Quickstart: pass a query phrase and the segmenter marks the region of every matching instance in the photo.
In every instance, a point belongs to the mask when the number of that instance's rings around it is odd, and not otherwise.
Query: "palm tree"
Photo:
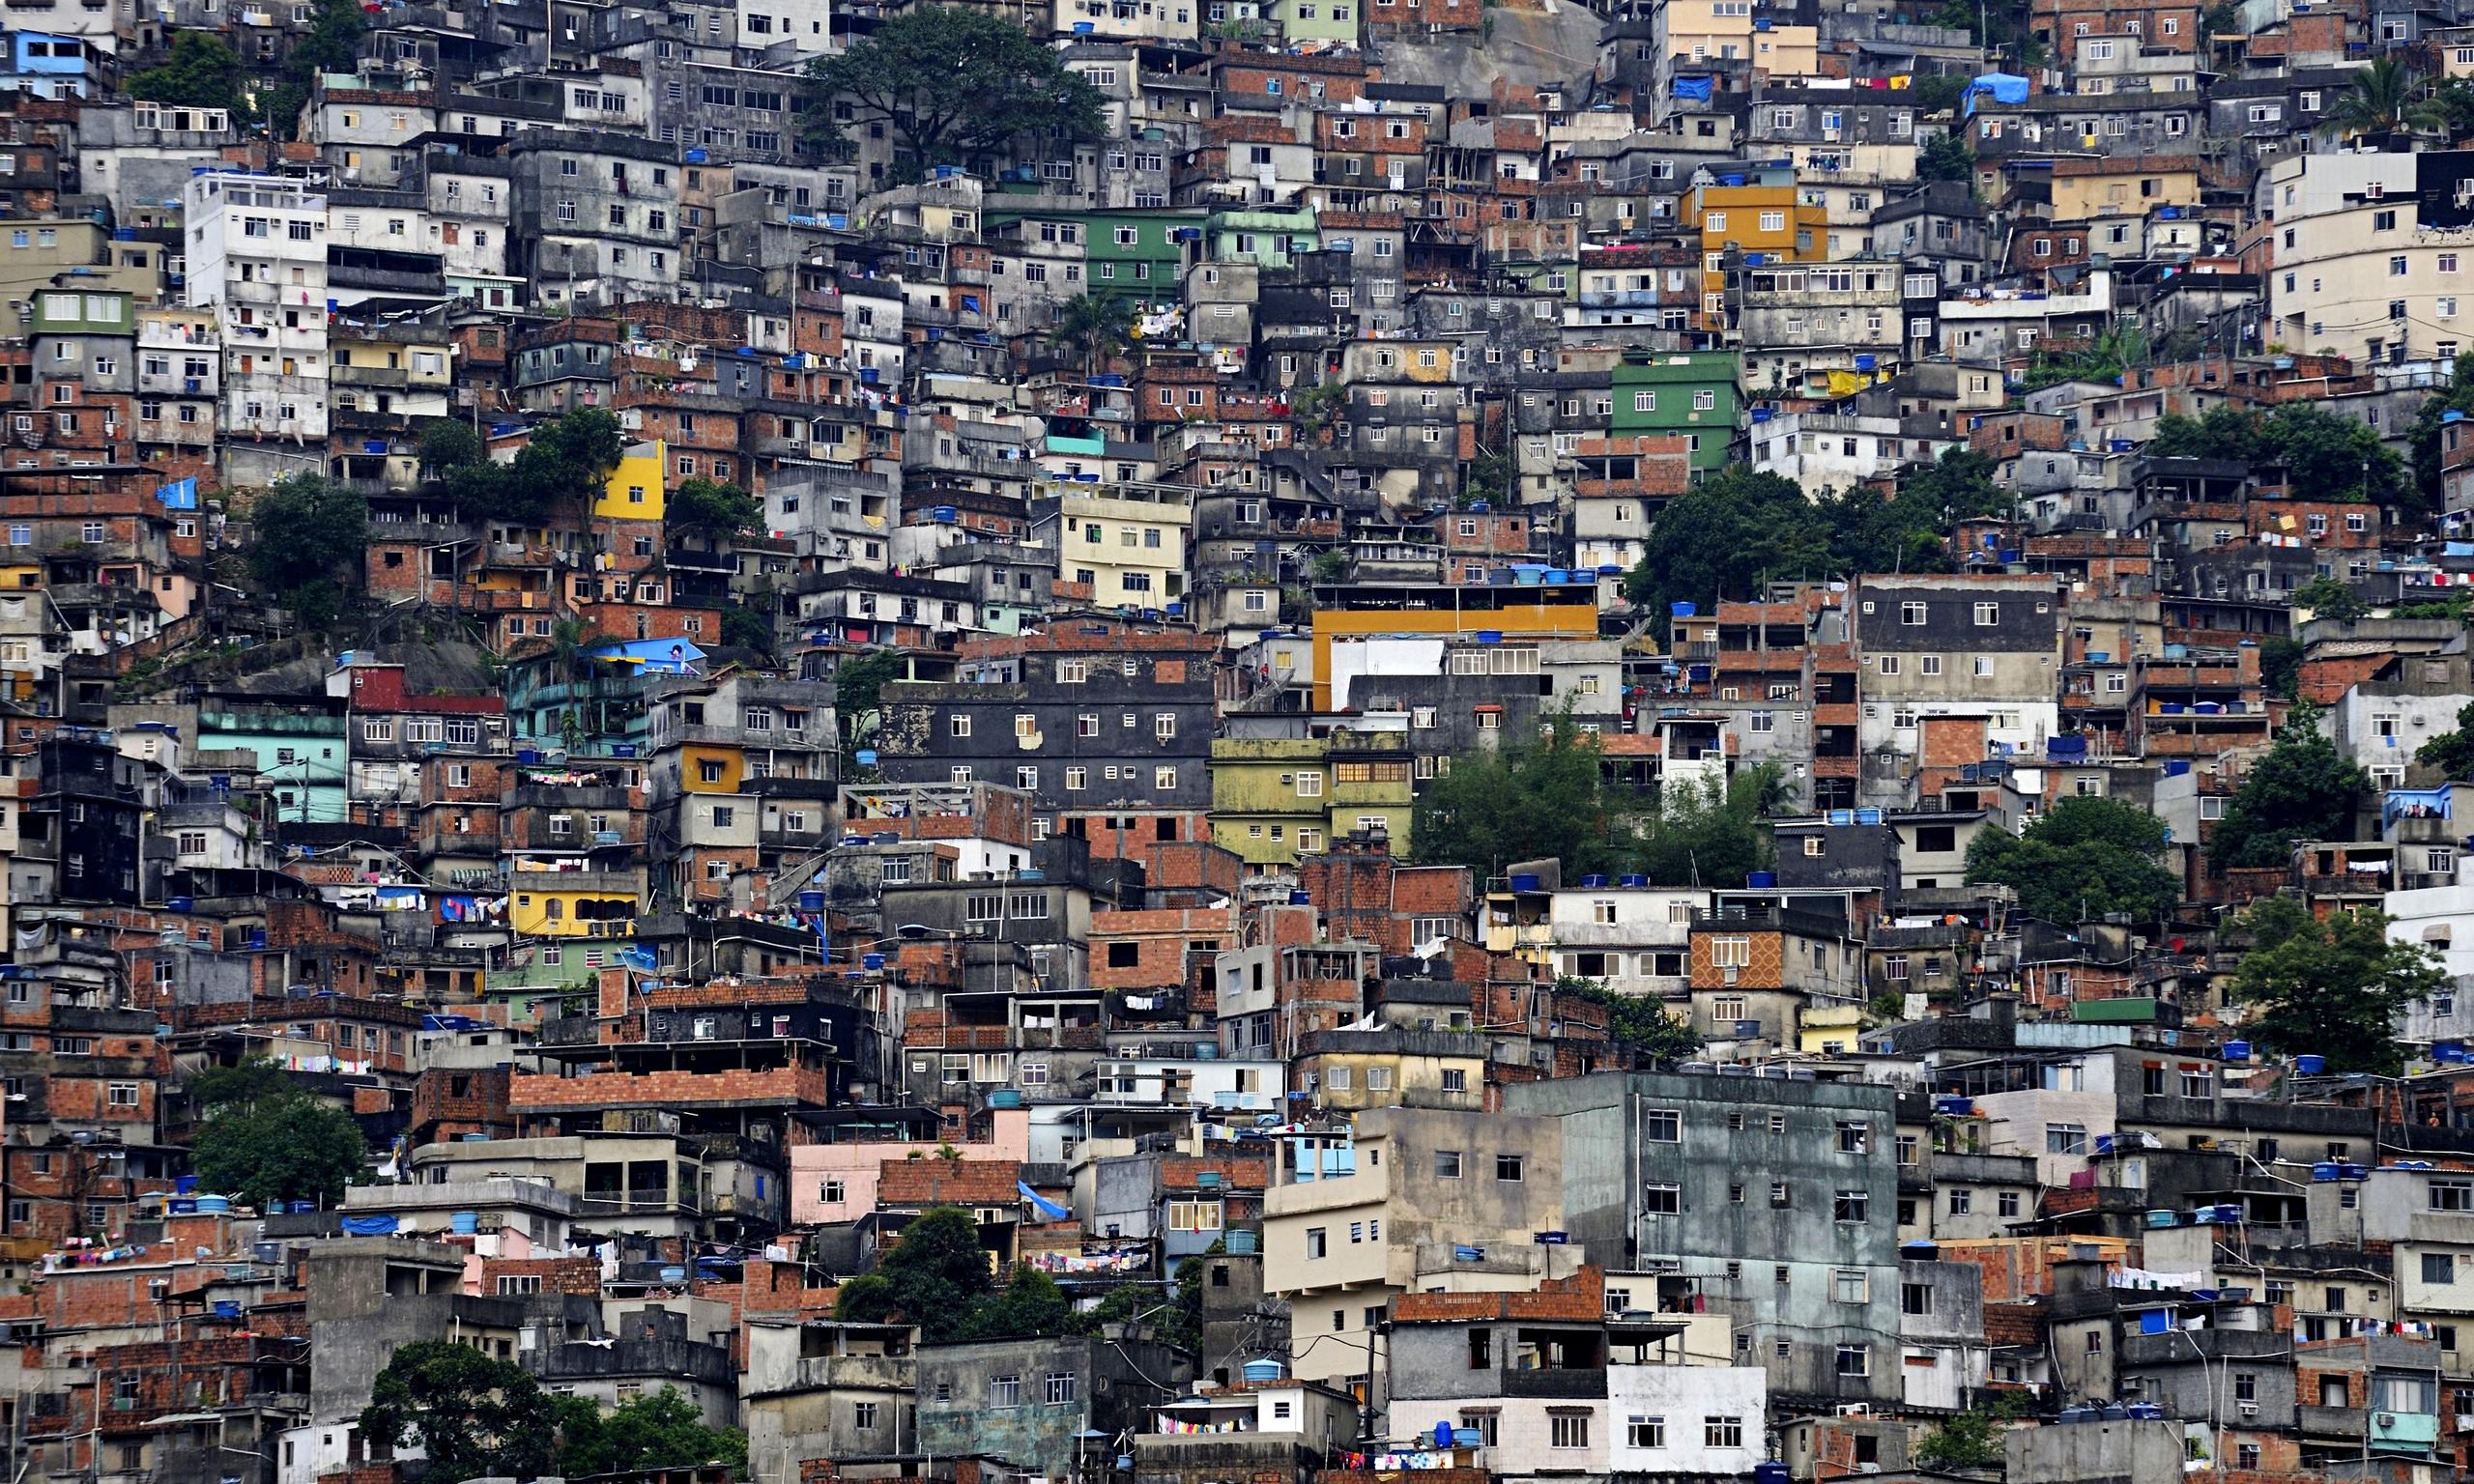
[[[2321,134],[2345,138],[2370,137],[2384,145],[2397,134],[2418,132],[2445,127],[2421,76],[2395,58],[2380,58],[2356,71],[2352,87],[2338,97],[2325,111],[2318,129]]]
[[[1051,344],[1078,351],[1083,358],[1086,384],[1094,373],[1100,359],[1128,343],[1132,327],[1130,309],[1119,300],[1085,293],[1064,301],[1058,308],[1056,322],[1047,336]]]

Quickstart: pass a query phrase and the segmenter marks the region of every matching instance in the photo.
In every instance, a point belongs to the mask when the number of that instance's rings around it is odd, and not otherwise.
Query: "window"
[[[2444,1179],[2433,1179],[2427,1184],[2429,1210],[2461,1213],[2474,1212],[2474,1181]]]
[[[1741,1415],[1710,1415],[1705,1417],[1705,1446],[1711,1448],[1740,1448],[1743,1446],[1743,1419]]]
[[[1435,1178],[1454,1180],[1462,1178],[1462,1152],[1457,1150],[1437,1150],[1433,1156],[1433,1171]]]
[[[1869,1126],[1862,1122],[1842,1122],[1837,1125],[1836,1137],[1837,1151],[1842,1154],[1864,1156],[1869,1150]]]
[[[2439,1252],[2428,1252],[2421,1255],[2422,1280],[2428,1284],[2449,1284],[2454,1282],[2454,1254]]]
[[[1550,1446],[1556,1449],[1582,1449],[1589,1447],[1589,1429],[1590,1417],[1588,1413],[1559,1413],[1550,1416]]]
[[[1046,1402],[1052,1406],[1075,1404],[1078,1398],[1078,1376],[1070,1372],[1049,1373],[1046,1379]]]
[[[1861,1270],[1836,1270],[1832,1277],[1832,1298],[1835,1302],[1860,1305],[1869,1301],[1868,1274]]]
[[[1498,1155],[1495,1163],[1497,1181],[1505,1183],[1521,1183],[1523,1179],[1523,1157],[1515,1155]]]
[[[1628,1420],[1626,1428],[1626,1444],[1636,1449],[1663,1449],[1666,1445],[1666,1422],[1663,1416],[1632,1415]]]
[[[2086,1154],[2087,1146],[2087,1134],[2085,1127],[2074,1123],[2051,1123],[2046,1127],[2047,1152],[2051,1154]],[[2469,1189],[2474,1189],[2474,1183],[2469,1183]]]
[[[1671,1183],[1647,1184],[1643,1187],[1642,1209],[1643,1214],[1681,1214],[1681,1185]]]
[[[1681,1111],[1670,1109],[1651,1109],[1643,1113],[1643,1138],[1649,1142],[1681,1143]]]
[[[1326,1228],[1315,1227],[1307,1229],[1305,1236],[1305,1254],[1308,1260],[1318,1260],[1328,1256],[1328,1234]]]
[[[991,1406],[1002,1409],[1019,1407],[1021,1399],[1020,1377],[1008,1375],[993,1378],[991,1388]]]
[[[1842,1189],[1835,1192],[1833,1200],[1833,1220],[1840,1223],[1862,1223],[1868,1220],[1869,1191]]]
[[[1841,1344],[1835,1347],[1834,1374],[1843,1377],[1865,1377],[1870,1375],[1870,1348],[1859,1344]]]

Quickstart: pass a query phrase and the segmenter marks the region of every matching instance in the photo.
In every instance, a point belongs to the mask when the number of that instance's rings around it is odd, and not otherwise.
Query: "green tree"
[[[236,1064],[204,1069],[187,1080],[187,1090],[192,1105],[204,1112],[234,1103],[246,1103],[295,1093],[298,1086],[289,1070],[269,1057],[249,1057]]]
[[[1987,1413],[1971,1410],[1949,1416],[1916,1447],[1914,1462],[1923,1469],[1941,1471],[1997,1468],[2004,1462],[2004,1446],[1993,1419]]]
[[[580,1410],[565,1408],[518,1363],[486,1355],[474,1346],[448,1341],[418,1341],[397,1348],[377,1379],[359,1421],[364,1437],[392,1449],[417,1443],[426,1454],[428,1474],[446,1481],[495,1476],[532,1479],[556,1471],[560,1424],[580,1417]]]
[[[447,491],[474,516],[519,526],[540,526],[562,520],[580,520],[606,488],[609,477],[624,455],[625,442],[616,416],[606,409],[589,406],[559,414],[538,425],[511,463],[479,462],[459,467],[448,476]]]
[[[1618,993],[1599,981],[1570,976],[1558,976],[1554,992],[1605,1008],[1609,1013],[1609,1035],[1616,1044],[1629,1048],[1644,1060],[1672,1061],[1689,1056],[1700,1049],[1704,1042],[1686,1019],[1668,1012],[1662,1002],[1654,998]]]
[[[193,107],[225,109],[237,120],[246,114],[245,73],[240,55],[219,36],[212,32],[187,29],[176,32],[166,62],[131,76],[127,89],[133,100]]]
[[[1926,182],[1942,181],[1972,183],[1976,160],[1962,128],[1952,128],[1939,133],[1926,144],[1916,157],[1916,178]]]
[[[667,497],[664,521],[666,531],[698,538],[709,546],[740,535],[762,525],[762,503],[745,489],[734,484],[700,477],[685,480]]]
[[[2292,403],[2266,414],[2224,403],[2199,418],[2171,414],[2160,419],[2146,449],[2151,456],[2209,458],[2282,465],[2287,471],[2288,487],[2321,499],[2365,500],[2400,506],[2409,496],[2402,463],[2369,426],[2310,404]]]
[[[2445,118],[2433,105],[2423,78],[2395,57],[2381,57],[2355,71],[2351,86],[2332,100],[2323,113],[2317,132],[2328,137],[2368,137],[2385,146],[2396,134],[2443,130]]]
[[[1827,530],[1830,574],[1946,572],[1955,567],[1947,540],[1954,522],[1999,512],[2011,501],[1993,480],[1994,463],[1987,455],[1953,448],[1933,464],[1918,466],[1905,473],[1895,493],[1885,497],[1872,486],[1856,485],[1824,495],[1814,504]]]
[[[893,649],[875,649],[842,662],[833,672],[836,715],[848,740],[855,743],[863,734],[867,720],[880,710],[882,686],[901,678],[905,669],[904,657]]]
[[[2446,780],[2474,782],[2474,702],[2470,702],[2458,712],[2456,730],[2431,736],[2416,752],[2416,762],[2440,770]]]
[[[1002,1289],[974,1301],[964,1328],[964,1338],[982,1339],[1055,1337],[1081,1332],[1083,1322],[1071,1300],[1051,1275],[1019,1264]]]
[[[773,656],[777,640],[775,624],[768,612],[747,604],[736,604],[722,610],[721,641],[726,645],[755,650],[769,659]]]
[[[2180,881],[2158,861],[2165,848],[2165,827],[2155,815],[2133,805],[2102,797],[2063,797],[2018,835],[1995,827],[1980,831],[1971,843],[1967,864],[1967,881],[2006,885],[2017,892],[2022,909],[2035,918],[2065,926],[2113,913],[2127,913],[2140,922],[2155,921],[2180,899]]]
[[[1650,611],[1656,633],[1667,634],[1671,604],[1687,600],[1708,604],[1723,596],[1750,596],[1766,580],[1825,576],[1835,569],[1827,528],[1801,489],[1792,481],[1738,463],[1666,504],[1648,532],[1641,560],[1624,581],[1625,597]]]
[[[2019,382],[2023,389],[2033,390],[2072,381],[2088,381],[2117,385],[2129,371],[2150,362],[2154,357],[2143,327],[2135,321],[2121,323],[2057,356],[2048,356],[2040,349]]]
[[[2324,1056],[2331,1071],[2396,1075],[2402,1068],[2393,1023],[2407,1003],[2448,985],[2436,953],[2426,945],[2390,938],[2387,916],[2375,910],[2338,911],[2322,918],[2295,899],[2280,897],[2259,900],[2231,925],[2250,940],[2232,984],[2233,997],[2260,1008],[2252,1027],[2259,1043],[2280,1054],[2313,1053]]]
[[[1165,1298],[1148,1288],[1130,1284],[1109,1290],[1085,1316],[1084,1332],[1098,1333],[1108,1325],[1126,1325],[1146,1331],[1152,1338],[1193,1354],[1200,1351],[1202,1343],[1203,1287],[1207,1259],[1226,1255],[1225,1241],[1217,1241],[1202,1255],[1186,1257],[1174,1270],[1172,1290]]]
[[[1771,864],[1774,851],[1766,813],[1784,803],[1784,779],[1777,766],[1765,764],[1741,770],[1724,781],[1684,781],[1663,787],[1656,809],[1630,819],[1629,871],[1647,875],[1654,885],[1735,886]]]
[[[2301,642],[2288,637],[2279,636],[2265,641],[2261,645],[2261,669],[2263,685],[2270,696],[2288,700],[2298,699],[2299,671],[2305,651]]]
[[[485,444],[479,435],[466,423],[450,417],[432,418],[423,425],[418,436],[417,447],[420,467],[430,478],[443,479],[459,470],[484,462],[487,456]]]
[[[248,509],[252,539],[245,561],[253,584],[314,627],[331,622],[340,613],[345,592],[361,588],[365,576],[361,566],[368,537],[367,499],[318,474],[304,473],[285,478],[258,496]]]
[[[913,176],[933,166],[972,163],[1021,135],[1049,140],[1094,140],[1104,131],[1104,97],[1087,80],[1063,66],[1058,51],[1009,18],[987,9],[922,5],[906,11],[844,50],[811,64],[815,97],[805,127],[811,137],[829,146],[848,147],[849,127],[882,125],[895,136],[897,172]],[[851,118],[837,119],[835,104],[849,103]]]
[[[2319,708],[2300,702],[2290,712],[2271,750],[2249,769],[2208,840],[2210,869],[2286,867],[2297,841],[2350,839],[2356,803],[2368,781],[2361,769],[2341,754],[2318,729]]]
[[[357,1123],[340,1109],[300,1091],[277,1090],[253,1094],[241,1100],[226,1100],[207,1109],[192,1144],[192,1166],[203,1186],[217,1192],[242,1195],[263,1211],[271,1201],[316,1201],[323,1208],[338,1204],[347,1185],[360,1182],[367,1172],[367,1145]]]
[[[1133,327],[1132,305],[1122,299],[1085,293],[1067,300],[1058,306],[1055,322],[1047,334],[1050,343],[1080,356],[1086,384],[1097,371],[1100,362],[1129,345]]]
[[[1482,879],[1519,862],[1551,858],[1561,861],[1568,876],[1611,867],[1620,853],[1614,838],[1632,811],[1632,801],[1604,786],[1597,736],[1580,731],[1568,710],[1552,718],[1542,738],[1507,744],[1494,752],[1460,756],[1450,774],[1433,782],[1414,801],[1411,831],[1412,845],[1422,863],[1467,865]]]
[[[350,72],[357,67],[361,39],[367,32],[367,18],[359,0],[314,0],[308,31],[294,43],[279,80],[262,91],[259,98],[265,122],[276,139],[290,139],[296,135],[316,76],[323,72]]]
[[[1912,80],[1911,100],[1919,115],[1929,116],[1956,109],[1964,98],[1970,79],[1960,75],[1941,73],[1916,74]]]
[[[964,1334],[975,1302],[993,1289],[987,1251],[980,1243],[976,1221],[958,1208],[939,1207],[923,1213],[906,1226],[895,1247],[883,1256],[875,1271],[844,1284],[837,1299],[837,1317],[861,1322],[885,1322],[895,1319],[916,1326],[925,1341],[936,1344]]]
[[[557,1472],[570,1478],[618,1472],[634,1473],[717,1463],[728,1465],[734,1477],[747,1476],[747,1437],[740,1429],[706,1425],[695,1405],[674,1387],[665,1384],[659,1391],[621,1403],[607,1413],[587,1406],[563,1419]]]
[[[2290,608],[2297,611],[2307,611],[2316,618],[2348,620],[2362,617],[2370,613],[2370,605],[2345,582],[2332,576],[2322,576],[2294,590],[2289,599]]]

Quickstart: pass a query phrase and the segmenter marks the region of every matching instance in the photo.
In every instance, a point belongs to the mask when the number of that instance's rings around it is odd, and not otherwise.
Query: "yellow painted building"
[[[1723,255],[1730,245],[1760,256],[1766,261],[1819,262],[1827,260],[1828,225],[1827,203],[1802,201],[1791,175],[1776,183],[1700,186],[1684,197],[1685,225],[1700,235],[1703,263],[1702,328],[1723,328],[1724,288]]]
[[[665,442],[658,441],[629,445],[594,505],[593,516],[601,519],[653,521],[663,520],[666,506],[664,472],[668,466]]]
[[[520,935],[554,937],[623,936],[631,934],[643,886],[637,871],[561,871],[518,870],[509,875],[507,921],[510,928]]]
[[[706,743],[689,743],[680,748],[680,772],[678,786],[685,793],[737,793],[741,791],[745,763],[743,752],[738,747]]]
[[[1351,642],[1390,639],[1479,642],[1481,635],[1495,634],[1521,640],[1589,640],[1598,635],[1598,615],[1593,588],[1564,588],[1475,586],[1432,589],[1431,606],[1371,605],[1317,608],[1312,616],[1312,709],[1318,713],[1332,710],[1333,648],[1336,641]],[[1590,592],[1588,600],[1574,601],[1575,592]]]
[[[1818,74],[1818,35],[1814,26],[1758,23],[1748,0],[1668,0],[1661,15],[1668,56],[1683,62],[1747,60],[1759,71],[1777,77],[1804,77]]]

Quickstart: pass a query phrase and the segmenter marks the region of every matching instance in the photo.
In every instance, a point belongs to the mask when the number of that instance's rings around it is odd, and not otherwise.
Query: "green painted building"
[[[1675,352],[1626,351],[1611,372],[1612,406],[1609,432],[1614,437],[1681,436],[1691,441],[1690,462],[1696,478],[1708,477],[1729,464],[1742,413],[1740,357],[1733,352]]]
[[[1354,47],[1359,43],[1363,8],[1361,0],[1273,0],[1264,7],[1264,14],[1279,24],[1282,45],[1298,47],[1319,43]]]
[[[1413,792],[1411,755],[1404,732],[1339,731],[1321,738],[1223,738],[1211,744],[1212,841],[1241,857],[1250,869],[1287,870],[1301,853],[1319,853],[1353,832],[1378,826],[1387,831],[1395,853],[1408,853]]]
[[[1180,233],[1199,233],[1205,217],[1199,209],[1173,208],[1068,211],[1008,210],[1002,191],[987,196],[983,217],[991,232],[1013,221],[1072,227],[1085,254],[1084,287],[1093,295],[1140,302],[1182,302],[1182,273],[1187,243]]]
[[[1308,208],[1290,211],[1251,210],[1212,213],[1202,228],[1209,261],[1224,263],[1250,263],[1264,269],[1288,269],[1295,255],[1319,249],[1321,241],[1316,214]]]
[[[339,823],[348,819],[346,718],[339,709],[331,712],[313,707],[229,699],[200,704],[198,745],[202,751],[240,750],[255,756],[257,770],[275,798],[278,819],[285,823]]]

